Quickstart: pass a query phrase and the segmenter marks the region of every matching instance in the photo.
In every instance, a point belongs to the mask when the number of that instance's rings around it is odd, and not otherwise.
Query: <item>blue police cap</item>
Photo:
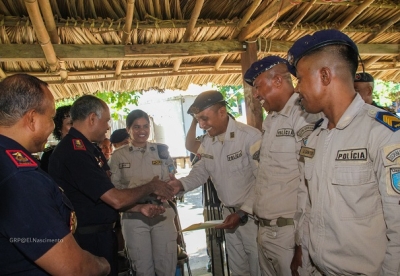
[[[189,114],[196,114],[206,109],[207,108],[212,106],[218,103],[222,103],[225,105],[226,103],[221,93],[215,90],[210,90],[212,91],[206,91],[199,94],[196,98],[194,102],[189,108],[187,112]]]
[[[295,73],[295,68],[297,64],[300,59],[308,54],[312,51],[316,49],[330,45],[346,45],[352,49],[358,54],[358,49],[355,43],[345,34],[337,30],[333,29],[316,31],[313,35],[307,35],[297,40],[289,50],[287,57],[288,62],[291,67],[290,70],[292,74]]]
[[[356,73],[354,82],[374,82],[374,80],[373,76],[368,73],[364,72],[359,72],[361,73]]]
[[[119,143],[123,141],[128,138],[129,138],[129,135],[126,129],[124,128],[120,129],[118,129],[113,132],[110,137],[110,142],[113,143]]]
[[[254,80],[262,73],[270,69],[276,65],[279,64],[283,64],[281,63],[288,65],[287,60],[284,59],[278,56],[269,56],[264,58],[253,63],[249,69],[248,69],[244,75],[244,79],[249,85],[253,86]]]

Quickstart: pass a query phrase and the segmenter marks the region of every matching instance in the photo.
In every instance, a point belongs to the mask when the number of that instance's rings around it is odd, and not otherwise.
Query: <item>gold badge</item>
[[[75,211],[71,211],[70,218],[70,231],[73,235],[74,234],[77,228],[77,219]]]
[[[82,140],[80,139],[72,139],[72,143],[73,143],[74,150],[86,150],[85,146]]]
[[[17,167],[36,167],[37,165],[35,161],[29,157],[26,153],[21,150],[6,150],[6,153]]]
[[[299,153],[299,155],[304,157],[313,158],[315,154],[315,149],[314,149],[307,147],[301,147],[301,149]]]
[[[155,165],[161,165],[162,163],[162,161],[160,160],[156,160],[152,161],[152,164]]]

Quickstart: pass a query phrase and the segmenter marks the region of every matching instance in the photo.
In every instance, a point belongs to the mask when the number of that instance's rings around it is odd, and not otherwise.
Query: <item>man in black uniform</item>
[[[138,200],[147,195],[153,193],[164,199],[170,199],[173,195],[172,188],[164,182],[155,177],[152,181],[145,185],[131,189],[116,190],[104,168],[105,164],[97,147],[93,144],[103,141],[109,128],[110,112],[105,102],[91,95],[85,95],[76,100],[71,109],[71,115],[73,122],[73,126],[65,137],[57,146],[50,159],[49,172],[65,191],[75,208],[79,222],[75,237],[81,247],[96,255],[105,257],[110,262],[111,268],[111,275],[117,275],[117,244],[114,225],[118,217],[118,211],[139,212],[151,217],[164,211],[163,207],[151,204],[142,205],[133,207]]]
[[[0,275],[41,275],[58,274],[62,271],[66,275],[107,275],[111,268],[104,258],[94,256],[78,246],[71,232],[73,227],[70,223],[72,211],[72,205],[49,175],[39,168],[37,163],[30,153],[42,151],[49,135],[55,126],[52,119],[55,113],[55,106],[54,99],[45,82],[28,75],[18,74],[5,78],[0,84],[0,235]]]

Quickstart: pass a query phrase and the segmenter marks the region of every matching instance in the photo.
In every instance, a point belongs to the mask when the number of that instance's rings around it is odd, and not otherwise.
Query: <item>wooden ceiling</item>
[[[380,0],[349,1],[283,0],[277,1],[257,0],[0,0],[0,78],[17,73],[30,73],[48,82],[56,100],[101,91],[114,91],[119,92],[155,89],[187,89],[190,83],[200,84],[213,83],[223,85],[242,85],[242,54],[251,46],[256,49],[258,58],[273,54],[286,57],[286,53],[295,40],[302,36],[322,29],[333,28],[343,31],[357,43],[367,71],[379,79],[400,82],[400,1]]]

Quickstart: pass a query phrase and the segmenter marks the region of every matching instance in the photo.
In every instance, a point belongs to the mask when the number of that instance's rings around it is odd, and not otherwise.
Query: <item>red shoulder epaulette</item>
[[[6,150],[6,153],[10,158],[13,162],[18,168],[23,167],[37,167],[37,163],[32,159],[24,152],[21,150]]]
[[[80,139],[72,139],[72,143],[73,143],[74,150],[86,150],[86,148],[82,140]]]

